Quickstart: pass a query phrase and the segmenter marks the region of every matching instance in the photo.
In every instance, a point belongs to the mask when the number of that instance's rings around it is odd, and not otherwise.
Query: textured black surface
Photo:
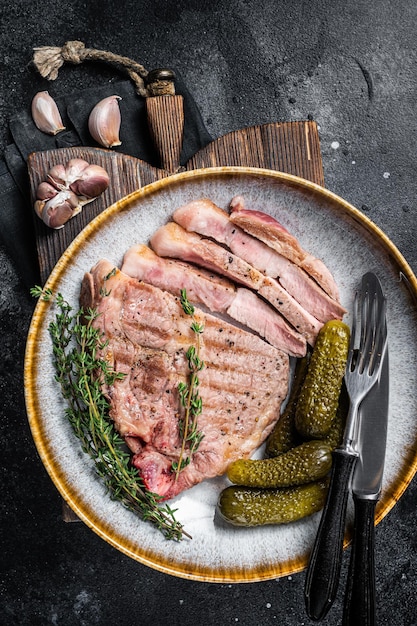
[[[79,39],[91,47],[111,50],[135,59],[149,69],[164,66],[177,68],[199,107],[208,131],[214,138],[247,125],[312,118],[319,122],[326,186],[362,210],[387,233],[415,270],[417,266],[416,231],[416,46],[417,5],[414,0],[347,1],[215,0],[211,2],[151,0],[62,0],[35,2],[0,0],[0,144],[3,150],[11,141],[7,122],[16,111],[28,106],[34,93],[45,88],[57,97],[120,78],[105,66],[65,66],[54,84],[40,78],[29,65],[32,47]],[[304,573],[263,583],[240,585],[201,584],[167,576],[138,564],[113,549],[82,524],[65,524],[61,518],[60,498],[38,458],[26,420],[22,372],[25,340],[33,305],[20,272],[25,264],[12,262],[13,234],[8,245],[0,249],[1,270],[0,313],[2,356],[0,363],[1,420],[1,532],[0,625],[13,625],[169,625],[222,624],[291,626],[311,623],[305,614],[303,598]],[[399,502],[376,528],[376,586],[379,625],[411,626],[417,624],[414,599],[417,593],[416,532],[417,482],[413,481]],[[341,623],[342,599],[340,593],[325,622],[331,626]],[[343,562],[341,588],[345,586],[349,550]]]

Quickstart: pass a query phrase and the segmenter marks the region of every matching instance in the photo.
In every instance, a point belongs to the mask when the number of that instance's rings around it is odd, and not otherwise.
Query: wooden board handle
[[[149,129],[160,158],[160,167],[170,173],[176,172],[180,165],[180,157],[183,139],[184,117],[183,97],[179,95],[163,95],[161,96],[154,96],[146,98],[146,107]]]

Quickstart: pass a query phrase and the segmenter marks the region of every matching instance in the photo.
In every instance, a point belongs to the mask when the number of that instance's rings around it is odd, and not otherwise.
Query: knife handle
[[[310,558],[306,577],[305,592],[306,611],[311,619],[318,621],[323,619],[332,605],[338,588],[343,549],[343,543],[347,502],[349,491],[349,482],[357,456],[342,449],[336,449],[333,453],[333,461],[329,489],[312,552]]]
[[[372,626],[376,625],[375,606],[375,576],[374,553],[374,515],[377,499],[362,499],[354,495],[355,511],[355,518],[354,531],[345,597],[344,608],[343,626]]]

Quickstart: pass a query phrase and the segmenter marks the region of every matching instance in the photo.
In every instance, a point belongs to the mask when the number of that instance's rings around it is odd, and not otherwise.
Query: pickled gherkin
[[[299,395],[308,369],[309,355],[297,360],[294,374],[294,378],[287,404],[283,412],[266,442],[265,455],[268,457],[275,457],[286,452],[301,443],[300,438],[295,426],[295,413]]]
[[[317,440],[304,443],[275,458],[258,460],[240,459],[231,463],[227,470],[227,476],[234,484],[254,487],[271,488],[286,487],[305,484],[323,478],[330,471],[332,463],[331,448],[323,442]]]
[[[345,386],[343,384],[336,413],[336,414],[329,431],[325,437],[321,441],[327,445],[333,450],[341,445],[349,406],[349,400]]]
[[[271,524],[283,524],[293,522],[313,514],[323,508],[327,494],[328,482],[323,480],[292,488],[278,489],[263,489],[247,487],[231,486],[222,491],[219,498],[218,509],[222,518],[234,525],[247,527]]]
[[[346,365],[349,346],[350,329],[344,322],[337,320],[331,320],[324,325],[320,331],[311,357],[307,374],[303,384],[297,404],[295,416],[295,426],[301,436],[307,439],[323,439],[329,432],[337,410],[342,383]]]

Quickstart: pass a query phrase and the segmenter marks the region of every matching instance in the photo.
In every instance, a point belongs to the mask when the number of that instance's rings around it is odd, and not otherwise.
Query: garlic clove
[[[58,229],[63,227],[65,223],[81,210],[76,195],[71,192],[65,190],[58,193],[56,196],[45,202],[43,207],[37,207],[42,210],[40,216],[46,225],[54,229]]]
[[[57,196],[58,191],[54,186],[49,183],[45,181],[43,181],[38,185],[37,192],[37,199],[40,200],[47,200],[53,198],[56,194]]]
[[[79,158],[72,158],[66,165],[65,171],[65,175],[66,187],[68,188],[77,180],[82,177],[84,171],[89,167],[89,163],[83,159]]]
[[[66,184],[66,169],[63,164],[57,164],[50,169],[47,176],[48,181],[55,187],[59,190],[65,188]]]
[[[73,214],[73,210],[72,209],[67,202],[63,202],[62,204],[54,206],[50,205],[48,201],[45,205],[42,214],[42,219],[47,226],[54,229],[58,229],[63,228],[66,223],[70,220]]]
[[[120,108],[118,102],[122,97],[114,95],[103,99],[93,108],[90,114],[88,122],[88,126],[90,134],[98,143],[104,147],[109,148],[121,145],[119,137],[121,122],[121,117]]]
[[[51,135],[55,135],[65,129],[55,100],[51,97],[47,91],[39,92],[33,97],[31,108],[33,120],[37,128],[41,131]]]
[[[109,184],[109,176],[106,170],[100,166],[93,164],[87,167],[83,172],[81,178],[80,178],[70,185],[70,189],[80,196],[84,196],[88,199],[92,199],[98,196],[106,190]]]

